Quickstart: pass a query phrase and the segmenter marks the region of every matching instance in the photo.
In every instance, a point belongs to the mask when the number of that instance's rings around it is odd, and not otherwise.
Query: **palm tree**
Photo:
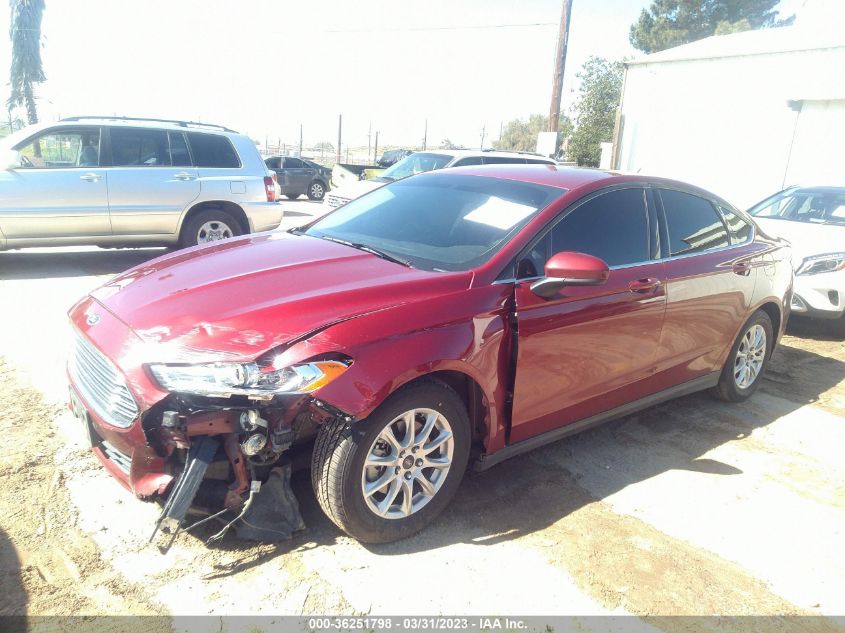
[[[7,103],[9,110],[23,104],[26,109],[28,122],[32,124],[38,122],[33,85],[45,81],[46,77],[43,73],[41,55],[41,23],[45,4],[44,0],[10,0],[11,15],[10,36],[12,43],[12,60],[10,74],[10,96]]]

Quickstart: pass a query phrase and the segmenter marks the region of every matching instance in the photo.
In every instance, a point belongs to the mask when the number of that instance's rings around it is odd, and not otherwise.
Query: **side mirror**
[[[609,276],[609,267],[602,259],[583,253],[566,251],[557,253],[550,258],[545,265],[545,277],[533,283],[530,287],[531,291],[543,298],[552,298],[565,286],[588,286],[605,284]]]

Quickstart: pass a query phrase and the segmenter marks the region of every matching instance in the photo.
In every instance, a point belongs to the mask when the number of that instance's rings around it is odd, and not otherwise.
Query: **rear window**
[[[196,167],[221,168],[240,168],[240,161],[229,139],[219,135],[199,133],[187,133],[188,139]]]
[[[671,256],[690,254],[728,246],[730,242],[727,232],[721,218],[711,203],[703,198],[683,192],[672,190],[661,190],[660,195],[664,208],[669,236]]]

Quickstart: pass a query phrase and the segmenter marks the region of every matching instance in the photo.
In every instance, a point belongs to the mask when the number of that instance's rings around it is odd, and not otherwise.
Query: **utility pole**
[[[549,132],[557,132],[559,129],[559,124],[562,90],[565,67],[572,0],[563,0],[561,20],[558,37],[553,85],[549,119]]]
[[[423,140],[423,144],[422,148],[424,152],[427,148],[427,118],[425,121],[425,127]]]
[[[371,147],[372,127],[372,123],[370,121],[368,131],[368,148],[367,161],[371,160],[370,159]]]
[[[338,125],[337,151],[336,162],[340,163],[341,157],[341,153],[342,131],[342,114],[339,114]]]
[[[299,147],[300,157],[302,156],[303,148],[303,127],[301,123],[300,125],[300,134]]]
[[[378,143],[379,133],[380,132],[376,131],[375,136],[375,141],[373,155],[373,163],[376,163],[376,160],[378,148]]]
[[[483,150],[484,146],[484,141],[486,134],[486,126],[485,124],[482,128],[481,135],[481,141],[480,150],[484,151]]]

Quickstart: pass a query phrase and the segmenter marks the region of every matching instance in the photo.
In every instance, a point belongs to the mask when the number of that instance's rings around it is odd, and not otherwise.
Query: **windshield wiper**
[[[321,238],[351,247],[360,250],[370,253],[388,261],[408,267],[412,267],[411,263],[388,253],[364,244],[351,242],[338,238],[325,235],[320,235]]]

